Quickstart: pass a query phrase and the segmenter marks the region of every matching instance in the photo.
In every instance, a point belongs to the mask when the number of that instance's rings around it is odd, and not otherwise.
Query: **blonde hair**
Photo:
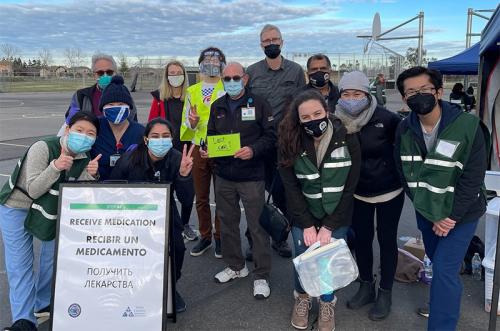
[[[163,78],[161,83],[159,87],[160,97],[161,100],[173,98],[173,88],[168,81],[167,77],[168,75],[168,70],[169,66],[174,65],[179,66],[182,70],[184,74],[184,81],[182,87],[181,100],[185,100],[184,99],[186,95],[186,91],[188,86],[188,76],[186,70],[184,66],[181,62],[175,60],[169,62],[165,67]]]

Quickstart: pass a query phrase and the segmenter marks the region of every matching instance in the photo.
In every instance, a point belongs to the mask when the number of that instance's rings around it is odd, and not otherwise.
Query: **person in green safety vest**
[[[298,94],[292,102],[279,128],[279,170],[285,189],[288,213],[291,222],[295,256],[305,252],[309,246],[318,241],[323,245],[329,243],[332,238],[344,238],[351,223],[353,207],[353,195],[359,178],[361,159],[360,146],[356,135],[348,134],[341,121],[334,114],[328,114],[328,108],[323,96],[316,90],[307,90]],[[303,289],[294,270],[295,286],[294,296],[295,300],[291,321],[292,326],[298,329],[308,328],[308,317],[312,299]],[[318,319],[318,328],[322,331],[335,329],[334,310],[337,299],[333,292],[322,295],[319,299],[320,311]]]
[[[11,309],[13,325],[4,329],[10,331],[24,330],[26,331],[37,330],[37,317],[47,316],[50,310],[54,249],[54,241],[56,229],[59,188],[60,182],[79,180],[96,180],[98,175],[98,162],[100,155],[91,161],[89,153],[99,131],[99,121],[92,113],[78,112],[70,120],[62,137],[51,137],[35,142],[18,162],[14,170],[0,192],[0,229],[4,245],[5,263],[9,284]],[[34,272],[33,236],[42,241],[38,273]]]
[[[397,86],[403,100],[412,109],[407,118],[401,122],[396,133],[395,148],[395,160],[397,169],[407,194],[412,201],[415,209],[418,228],[422,233],[426,254],[432,262],[433,275],[430,294],[428,330],[455,330],[459,318],[462,287],[459,270],[480,218],[486,210],[486,201],[484,178],[487,167],[487,155],[490,145],[489,132],[483,123],[475,116],[465,112],[458,106],[442,100],[443,94],[442,76],[439,72],[422,67],[413,67],[400,74],[397,80]],[[424,311],[420,308],[419,313],[423,315]]]

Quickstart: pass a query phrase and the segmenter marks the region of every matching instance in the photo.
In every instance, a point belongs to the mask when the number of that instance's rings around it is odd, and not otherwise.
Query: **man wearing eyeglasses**
[[[433,277],[430,292],[430,296],[428,330],[455,330],[459,318],[462,287],[459,270],[480,218],[486,210],[486,197],[484,185],[484,179],[490,142],[488,130],[478,118],[462,111],[460,107],[442,100],[443,91],[441,75],[436,71],[421,67],[413,67],[400,74],[397,80],[397,86],[405,102],[411,110],[407,118],[400,123],[395,139],[395,161],[406,192],[414,205],[418,227],[422,233],[426,254],[432,262]]]
[[[99,103],[103,90],[111,81],[112,76],[117,72],[117,66],[115,60],[111,55],[103,54],[96,54],[92,56],[92,63],[91,67],[93,74],[93,78],[97,81],[92,86],[80,89],[75,92],[72,98],[71,103],[66,113],[66,122],[69,122],[70,119],[76,112],[81,111],[92,113],[101,118],[103,115],[99,108]],[[137,121],[136,105],[132,105],[130,109],[129,119]]]
[[[215,275],[216,282],[224,283],[237,278],[246,277],[249,272],[242,254],[239,228],[241,213],[239,201],[241,199],[244,208],[249,231],[253,240],[254,262],[255,266],[253,271],[254,277],[253,296],[258,299],[264,299],[270,295],[269,280],[271,265],[271,251],[269,243],[269,236],[260,224],[259,220],[264,206],[265,184],[265,173],[264,160],[273,149],[276,142],[276,137],[273,118],[270,106],[265,99],[248,91],[245,87],[248,81],[248,77],[240,63],[229,63],[224,69],[222,78],[226,95],[215,101],[211,107],[207,136],[221,135],[231,133],[239,133],[241,148],[232,156],[214,158],[216,172],[215,191],[217,210],[221,223],[222,255],[227,268]],[[201,157],[206,158],[211,156],[206,151],[200,150]]]
[[[306,85],[304,72],[300,65],[283,57],[281,51],[284,42],[280,31],[278,27],[267,23],[263,28],[260,34],[260,45],[266,57],[262,60],[249,66],[247,70],[249,77],[249,87],[254,94],[264,97],[271,106],[272,111],[275,121],[276,129],[284,115],[284,106],[287,100]],[[266,188],[268,192],[272,189],[272,195],[274,204],[286,215],[286,204],[283,186],[276,169],[277,159],[277,153],[275,149],[266,160]],[[291,250],[286,241],[279,243],[273,241],[273,248],[277,250],[280,255],[284,257],[291,257]],[[271,187],[274,177],[276,179],[272,188]],[[251,246],[251,237],[249,240]]]

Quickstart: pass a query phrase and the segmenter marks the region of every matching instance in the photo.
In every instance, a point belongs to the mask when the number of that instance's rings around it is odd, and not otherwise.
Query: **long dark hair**
[[[279,126],[278,150],[280,155],[280,160],[279,165],[285,167],[292,166],[298,156],[303,151],[302,137],[303,129],[299,117],[298,109],[300,105],[309,100],[315,100],[319,102],[327,114],[327,105],[322,95],[317,90],[309,89],[299,93],[292,101],[287,108],[285,115]]]
[[[149,163],[149,157],[146,157],[148,152],[148,148],[145,142],[144,137],[148,137],[149,134],[154,126],[158,124],[165,125],[167,126],[172,136],[172,140],[174,138],[173,135],[174,133],[172,124],[168,121],[160,117],[157,117],[148,122],[146,126],[144,131],[143,138],[138,144],[137,148],[131,152],[130,160],[130,164],[134,167],[139,167],[143,168],[148,165],[144,163],[146,159]]]

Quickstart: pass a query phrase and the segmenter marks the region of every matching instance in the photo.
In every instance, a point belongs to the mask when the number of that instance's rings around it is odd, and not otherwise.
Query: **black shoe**
[[[291,249],[288,244],[287,241],[277,242],[273,241],[272,246],[272,248],[276,250],[280,256],[287,258],[289,258],[292,256],[292,252]]]
[[[251,247],[247,247],[245,253],[245,257],[246,261],[252,262],[253,260],[253,254],[252,249]]]
[[[421,307],[417,309],[417,314],[426,318],[430,317],[429,316],[429,312],[430,312],[428,304],[424,307]]]
[[[369,312],[369,318],[373,321],[379,321],[385,319],[389,314],[391,309],[392,301],[392,291],[383,289],[379,287],[376,302]]]
[[[15,322],[12,326],[4,328],[3,330],[6,331],[36,331],[38,330],[35,324],[32,322],[28,320],[24,319],[20,319]]]
[[[375,282],[373,281],[369,282],[361,280],[359,288],[357,292],[347,303],[347,307],[350,309],[358,309],[366,305],[375,301]]]
[[[208,249],[212,246],[212,242],[211,239],[203,238],[191,249],[190,254],[192,256],[199,256],[201,255]]]
[[[48,306],[34,313],[34,315],[37,319],[39,318],[50,317],[50,306]]]
[[[186,311],[186,304],[184,300],[178,292],[176,290],[175,294],[176,306],[176,313],[182,313],[182,312]]]
[[[221,240],[219,239],[215,239],[215,257],[220,259],[224,256],[222,256],[221,245]]]

